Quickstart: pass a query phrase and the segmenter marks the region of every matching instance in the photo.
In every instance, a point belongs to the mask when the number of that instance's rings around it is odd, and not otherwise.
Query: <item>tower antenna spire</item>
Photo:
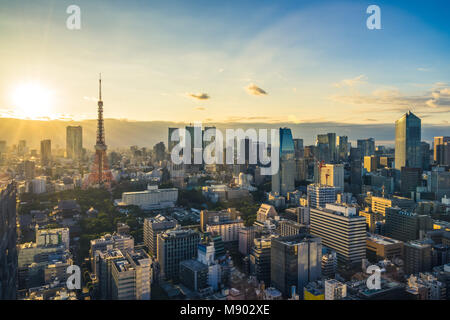
[[[99,98],[100,102],[102,100],[101,87],[101,72],[99,75]]]

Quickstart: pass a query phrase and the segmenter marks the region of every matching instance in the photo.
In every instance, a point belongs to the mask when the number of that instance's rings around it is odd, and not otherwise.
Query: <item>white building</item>
[[[208,266],[208,285],[211,286],[214,291],[216,291],[219,289],[219,285],[221,281],[222,270],[220,265],[214,259],[215,250],[214,245],[207,246],[199,243],[198,248],[198,256],[197,260],[202,263]]]
[[[33,179],[31,183],[32,187],[32,192],[36,194],[46,193],[46,177],[40,176],[42,177],[37,177],[34,179]]]
[[[208,224],[207,227],[207,232],[212,233],[210,234],[215,233],[219,234],[224,242],[235,241],[239,241],[239,230],[244,227],[244,223],[243,220],[233,220],[235,221],[230,221],[222,222],[215,224]]]
[[[126,192],[122,194],[122,201],[119,205],[134,205],[138,206],[142,209],[160,209],[174,207],[176,202],[178,198],[178,189],[176,188],[160,189],[156,186],[148,186],[148,189],[146,191],[132,192]]]

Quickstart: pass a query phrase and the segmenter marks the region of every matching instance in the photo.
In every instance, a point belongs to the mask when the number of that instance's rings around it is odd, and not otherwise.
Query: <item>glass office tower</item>
[[[289,192],[295,190],[295,151],[294,144],[291,131],[289,128],[279,128],[280,148],[279,152],[280,156],[279,167],[278,173],[272,176],[272,191],[285,196]]]
[[[395,146],[395,168],[400,171],[402,167],[413,168],[422,168],[421,145],[421,120],[410,111],[395,122],[396,137]]]

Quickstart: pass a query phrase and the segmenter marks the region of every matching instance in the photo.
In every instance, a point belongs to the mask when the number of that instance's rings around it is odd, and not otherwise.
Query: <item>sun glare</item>
[[[27,83],[17,87],[13,92],[12,97],[12,101],[18,115],[22,117],[28,118],[32,118],[49,117],[53,101],[53,93],[49,90],[35,83]]]

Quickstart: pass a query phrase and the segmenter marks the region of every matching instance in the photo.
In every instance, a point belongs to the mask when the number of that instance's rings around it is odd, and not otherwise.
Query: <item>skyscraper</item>
[[[303,288],[310,282],[318,280],[321,276],[321,270],[322,250],[321,239],[317,237],[305,234],[300,234],[292,236],[275,238],[272,239],[271,254],[271,285],[279,290],[285,297],[289,297],[292,286],[295,286],[298,294],[303,295]]]
[[[356,208],[348,206],[333,204],[326,204],[326,208],[316,209],[310,208],[310,233],[323,239],[322,244],[327,247],[336,251],[338,260],[342,266],[361,266],[362,259],[366,257],[366,218],[356,214]]]
[[[0,245],[0,300],[11,300],[16,299],[17,287],[18,267],[17,238],[16,207],[16,188],[14,182],[3,186],[0,185],[0,234],[1,238]]]
[[[200,235],[199,233],[189,229],[184,230],[178,229],[180,230],[171,230],[158,234],[157,239],[157,250],[158,260],[160,264],[161,275],[164,279],[168,279],[178,281],[179,276],[180,262],[186,260],[196,258],[197,254],[197,247],[200,241]]]
[[[336,193],[338,190],[336,187],[317,184],[310,184],[307,188],[308,207],[313,208],[324,207],[328,203],[334,203],[336,200]]]
[[[436,164],[441,165],[450,165],[450,137],[448,136],[443,136],[439,137],[434,137],[434,160]]]
[[[46,166],[50,164],[51,158],[51,140],[42,140],[40,145],[41,163],[44,166]]]
[[[336,134],[334,133],[329,133],[325,134],[321,134],[317,135],[316,145],[318,150],[317,158],[319,161],[323,161],[327,163],[336,161],[337,157],[336,140]]]
[[[337,187],[340,191],[344,191],[344,166],[341,164],[326,164],[320,167],[320,175],[319,179],[321,185]]]
[[[157,256],[157,236],[158,234],[176,227],[177,221],[173,219],[169,219],[162,215],[158,215],[153,218],[145,218],[144,221],[143,234],[144,232],[144,243],[146,246],[150,255],[154,258],[158,257]]]
[[[338,160],[342,161],[346,161],[348,157],[349,150],[348,149],[348,137],[346,136],[338,136],[338,145],[337,150],[338,156]]]
[[[350,172],[351,192],[356,195],[361,193],[362,183],[362,153],[360,149],[361,148],[351,148],[350,151]]]
[[[421,145],[421,120],[410,111],[404,114],[400,119],[395,122],[396,137],[395,144],[395,168],[400,171],[402,167],[415,168],[422,168]]]
[[[295,166],[295,153],[294,144],[291,131],[289,128],[280,128],[279,131],[280,141],[279,148],[280,148],[279,152],[280,158],[279,165],[279,169],[277,173],[272,176],[272,191],[280,194],[285,195],[289,192],[295,190],[295,181],[294,183],[296,169]]]
[[[95,148],[96,151],[93,164],[91,168],[91,172],[88,177],[84,186],[86,187],[91,186],[104,186],[109,187],[113,179],[111,171],[110,172],[106,154],[107,146],[105,143],[104,120],[103,119],[103,105],[101,87],[101,77],[99,80],[99,94],[98,109],[97,132],[97,136]]]
[[[363,158],[366,156],[370,156],[375,154],[375,141],[373,138],[369,138],[367,139],[358,139],[357,142],[357,149],[358,147],[361,151],[361,158]]]
[[[82,156],[82,127],[80,126],[67,126],[66,129],[66,154],[67,158],[79,160]]]

